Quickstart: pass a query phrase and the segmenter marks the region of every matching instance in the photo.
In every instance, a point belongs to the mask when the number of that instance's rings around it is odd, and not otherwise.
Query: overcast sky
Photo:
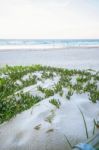
[[[44,38],[95,38],[99,38],[99,0],[0,0],[0,38],[34,38],[32,39],[39,38],[37,39]]]

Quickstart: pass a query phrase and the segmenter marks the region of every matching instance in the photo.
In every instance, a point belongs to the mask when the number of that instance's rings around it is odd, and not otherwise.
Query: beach
[[[9,65],[28,65],[37,64],[53,66],[58,67],[62,67],[70,69],[90,69],[99,70],[99,48],[86,48],[82,47],[84,48],[63,48],[43,49],[14,49],[16,48],[9,50],[11,49],[0,49],[0,66]]]
[[[0,78],[1,84],[0,86],[1,90],[0,109],[1,107],[0,120],[0,146],[1,150],[55,150],[70,150],[77,144],[82,143],[87,141],[94,136],[99,133],[99,129],[98,125],[99,119],[99,95],[98,91],[99,87],[99,76],[98,72],[90,70],[83,71],[79,70],[72,70],[46,66],[44,67],[40,65],[36,65],[32,66],[16,66],[12,67],[8,66],[0,70]]]
[[[1,0],[0,3],[0,150],[79,150],[99,150],[99,1],[97,0],[46,0]]]
[[[99,65],[99,48],[86,48],[67,48],[39,49],[0,49],[0,67],[8,65],[6,69],[2,70],[0,75],[1,79],[1,83],[5,90],[1,90],[1,95],[3,95],[5,99],[1,98],[1,107],[4,100],[6,105],[2,107],[2,111],[4,114],[4,120],[2,119],[0,126],[0,146],[2,150],[42,150],[71,150],[75,145],[80,143],[85,142],[94,136],[99,132],[98,124],[94,124],[99,122],[99,99],[98,95],[99,83],[98,77]],[[18,112],[17,111],[18,108],[22,108],[24,109]],[[19,107],[20,103],[16,104],[19,100],[22,103]],[[9,94],[12,90],[12,95],[9,96]],[[35,102],[38,96],[39,101]],[[11,112],[12,117],[8,117]],[[31,103],[33,98],[34,104]],[[3,111],[4,107],[6,111]],[[8,92],[8,96],[6,95]]]

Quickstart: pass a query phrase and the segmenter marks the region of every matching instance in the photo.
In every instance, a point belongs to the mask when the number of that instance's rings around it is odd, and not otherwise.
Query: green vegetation
[[[45,79],[51,78],[55,77],[54,76],[52,72],[46,72],[46,70],[44,71],[43,72],[41,77]]]
[[[4,123],[3,122],[8,120],[14,116],[18,113],[19,113],[31,107],[35,104],[39,102],[41,99],[40,97],[34,96],[36,97],[29,95],[31,94],[27,93],[20,92],[20,93],[12,95],[3,99],[0,99],[0,123]]]
[[[83,113],[79,107],[78,108],[82,116],[85,128],[86,135],[87,139],[89,138],[87,126],[85,118]]]
[[[65,98],[69,100],[74,93],[80,94],[85,93],[88,95],[90,101],[94,102],[95,104],[99,99],[99,72],[94,71],[89,69],[90,70],[71,70],[59,68],[44,66],[39,65],[29,66],[15,66],[13,67],[8,65],[0,69],[0,123],[2,123],[7,120],[8,120],[17,114],[31,107],[35,104],[39,102],[41,99],[38,95],[36,96],[32,96],[29,92],[23,93],[22,91],[24,87],[29,87],[27,86],[35,85],[35,87],[38,82],[42,82],[43,85],[47,78],[48,80],[49,78],[49,82],[55,81],[55,77],[59,77],[59,80],[53,84],[53,86],[47,88],[43,88],[41,85],[37,86],[37,90],[42,92],[45,96],[45,98],[48,98],[57,94],[61,96],[65,95]],[[55,99],[51,99],[50,102],[58,108],[60,107],[60,102]],[[41,77],[38,77],[37,75],[33,75],[34,72],[36,74],[36,72],[41,72]],[[67,90],[67,92],[64,92],[63,88]],[[25,80],[24,76],[27,76]]]
[[[59,82],[55,85],[54,89],[55,93],[61,92],[62,90],[62,86],[60,82]]]
[[[45,94],[45,98],[47,98],[54,95],[54,91],[50,89],[43,88],[40,86],[39,85],[38,90],[44,93]]]
[[[69,90],[66,96],[67,99],[70,100],[70,98],[73,94],[73,91],[71,90]]]
[[[59,109],[61,104],[59,100],[53,99],[52,98],[49,102],[55,106]]]

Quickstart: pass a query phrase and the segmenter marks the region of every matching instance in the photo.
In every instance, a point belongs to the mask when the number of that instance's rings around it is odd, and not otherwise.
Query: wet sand
[[[3,66],[7,64],[10,65],[27,65],[38,64],[54,66],[59,67],[63,67],[73,69],[92,69],[99,70],[99,49],[97,48],[70,48],[66,49],[51,49],[44,50],[24,49],[16,50],[18,49],[10,50],[6,49],[4,50],[0,50],[0,66]]]

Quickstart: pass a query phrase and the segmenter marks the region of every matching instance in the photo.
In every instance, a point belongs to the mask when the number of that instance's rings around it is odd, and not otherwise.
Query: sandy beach
[[[69,70],[61,69],[50,67],[43,67],[39,65],[33,66],[24,66],[25,70],[20,67],[7,67],[4,75],[4,70],[1,70],[0,74],[1,84],[4,88],[4,92],[1,88],[1,94],[3,98],[1,96],[1,103],[0,108],[1,114],[0,122],[1,120],[0,129],[0,150],[61,150],[71,150],[75,145],[80,143],[85,142],[90,139],[94,136],[99,133],[98,123],[99,121],[99,99],[98,95],[99,83],[99,77],[97,72],[91,70],[85,71]],[[12,91],[12,95],[9,95]],[[18,63],[17,56],[16,59]],[[5,83],[4,81],[8,81]],[[57,62],[58,64],[58,57]]]
[[[59,92],[47,97],[38,89],[43,88],[49,90],[55,89],[55,86],[59,84],[62,78],[62,76],[54,71],[49,70],[40,70],[42,71],[37,71],[29,73],[29,71],[21,77],[20,80],[15,80],[14,84],[17,84],[17,87],[20,86],[22,81],[25,83],[29,79],[31,80],[33,76],[36,76],[37,80],[35,84],[28,85],[20,90],[14,93],[15,95],[22,90],[24,94],[28,92],[33,96],[39,96],[43,99],[36,105],[32,106],[28,109],[18,114],[8,121],[0,125],[0,146],[2,150],[39,150],[39,149],[43,150],[47,149],[48,150],[71,150],[71,147],[68,142],[68,138],[72,146],[72,147],[80,142],[84,142],[91,138],[98,133],[99,133],[99,129],[96,127],[94,131],[94,119],[97,121],[99,118],[99,106],[98,97],[96,103],[92,103],[89,99],[88,92],[80,94],[74,93],[69,101],[65,95],[68,93],[68,88],[62,87],[63,95],[59,94]],[[68,49],[62,49],[32,50],[34,49],[26,50],[28,49],[20,50],[15,49],[13,50],[4,49],[6,50],[0,50],[0,66],[11,65],[21,65],[26,66],[34,64],[40,64],[46,66],[51,66],[64,68],[71,69],[81,69],[79,70],[88,69],[92,69],[96,71],[90,72],[94,74],[99,70],[99,48],[70,48]],[[71,82],[74,86],[78,80],[83,75],[77,74],[71,76]],[[97,91],[99,83],[98,79],[93,82],[93,75],[89,81],[89,77],[85,75],[84,77],[88,78],[88,80],[84,86],[88,83],[92,84],[92,82],[97,85]],[[49,76],[49,72],[53,73],[52,78],[48,77],[48,78],[43,78],[44,74],[46,76],[46,72]],[[52,104],[51,101],[53,99],[60,105],[59,108]],[[10,77],[5,74],[5,75],[1,73],[1,79],[8,78]],[[83,119],[82,115],[83,113],[86,123],[86,128]],[[66,74],[65,74],[63,79],[66,78],[66,81],[60,83],[64,83],[67,81]]]
[[[99,0],[24,0],[0,0],[0,150],[79,150],[99,150]]]
[[[36,64],[47,65],[59,67],[64,67],[70,69],[92,69],[99,70],[99,49],[97,48],[68,48],[66,49],[48,49],[44,50],[24,49],[16,50],[18,49],[11,50],[7,49],[3,50],[1,48],[0,53],[0,66],[3,66],[7,64],[10,65],[27,65]]]

